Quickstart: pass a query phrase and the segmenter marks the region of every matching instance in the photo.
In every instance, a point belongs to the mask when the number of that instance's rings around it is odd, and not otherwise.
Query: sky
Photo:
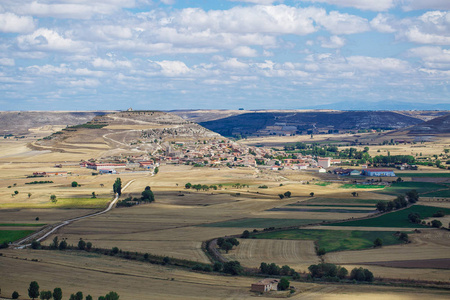
[[[345,101],[368,103],[381,101],[438,104],[450,104],[450,0],[438,0],[217,0],[0,0],[0,110],[124,110],[128,108],[152,110],[199,109],[296,109]]]

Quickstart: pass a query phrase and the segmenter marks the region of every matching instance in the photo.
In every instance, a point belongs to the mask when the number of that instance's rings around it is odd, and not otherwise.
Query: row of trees
[[[150,186],[146,186],[144,190],[141,194],[141,198],[134,198],[130,197],[126,198],[123,200],[118,201],[116,205],[118,207],[130,207],[143,202],[146,203],[151,203],[155,201],[155,198]]]
[[[270,275],[275,275],[292,276],[294,280],[295,279],[299,279],[300,275],[292,268],[287,265],[285,265],[281,267],[277,265],[274,263],[268,264],[264,262],[262,262],[259,269],[260,273]]]
[[[197,190],[197,191],[202,190],[207,191],[210,189],[216,190],[218,189],[222,189],[222,184],[216,185],[208,185],[210,186],[203,184],[194,184],[194,185],[188,182],[188,183],[185,184],[185,188],[188,189],[192,189],[190,188]]]
[[[376,205],[376,209],[381,212],[386,212],[406,207],[408,204],[412,204],[416,203],[419,199],[419,196],[416,190],[413,190],[408,192],[404,195],[406,196],[402,195],[397,196],[397,198],[392,201],[387,202],[385,201],[379,201]]]
[[[308,269],[312,278],[318,278],[324,280],[336,281],[347,278],[348,274],[348,270],[346,268],[329,263],[321,263],[309,266]],[[374,278],[373,273],[367,269],[359,268],[354,268],[351,272],[348,278],[352,280],[372,282]]]
[[[32,281],[29,286],[28,291],[28,296],[34,300],[34,299],[38,298],[44,300],[51,300],[49,299],[58,300],[62,300],[63,294],[62,289],[57,287],[53,291],[47,290],[39,291],[40,288],[38,283],[36,281]],[[84,299],[82,291],[80,291],[74,294],[71,294],[69,300],[93,300],[93,297],[91,295],[87,295]],[[97,300],[119,300],[119,295],[115,292],[112,291],[104,296],[100,296]],[[20,295],[16,290],[12,294],[12,299],[18,299]]]
[[[240,244],[238,240],[235,238],[226,238],[226,239],[221,237],[217,239],[217,244],[219,247],[221,249],[225,251],[226,251],[227,254],[229,250],[232,250],[233,246],[237,246]]]

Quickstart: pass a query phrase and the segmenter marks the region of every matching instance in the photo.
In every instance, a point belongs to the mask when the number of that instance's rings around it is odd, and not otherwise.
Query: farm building
[[[367,170],[362,170],[361,175],[376,177],[394,177],[396,176],[393,170],[383,169],[365,169]]]
[[[268,278],[262,280],[257,283],[251,285],[251,291],[258,292],[267,292],[272,290],[276,291],[279,281],[278,279]]]
[[[338,175],[345,176],[358,176],[360,175],[360,171],[353,169],[345,169],[340,168],[333,170],[333,173]]]
[[[103,170],[112,170],[118,168],[125,168],[126,166],[126,164],[122,164],[106,163],[89,163],[88,165],[87,163],[87,168],[93,169],[98,171]]]
[[[323,167],[321,168],[326,168],[330,167],[331,163],[331,158],[327,157],[329,158],[318,158],[317,163],[318,161],[318,166]]]

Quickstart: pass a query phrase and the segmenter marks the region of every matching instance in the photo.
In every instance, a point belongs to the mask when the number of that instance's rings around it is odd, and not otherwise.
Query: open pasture
[[[22,230],[18,229],[14,230],[3,230],[3,228],[0,228],[0,244],[4,243],[5,242],[10,243],[8,242],[13,242],[15,241],[23,238],[34,232],[33,230]]]
[[[450,209],[444,208],[437,208],[432,206],[416,205],[401,210],[395,211],[388,213],[372,218],[367,219],[344,222],[335,223],[331,224],[327,224],[327,226],[344,226],[367,227],[384,227],[407,228],[422,228],[426,226],[424,225],[410,222],[407,216],[411,213],[417,213],[423,218],[428,218],[430,217],[439,210],[443,210],[446,214],[450,214]]]
[[[431,182],[419,182],[411,181],[409,182],[394,182],[390,187],[386,187],[381,193],[385,193],[394,195],[399,194],[403,194],[411,190],[415,190],[422,196],[426,196],[426,194],[441,190],[447,190],[450,188],[443,184],[439,184]]]

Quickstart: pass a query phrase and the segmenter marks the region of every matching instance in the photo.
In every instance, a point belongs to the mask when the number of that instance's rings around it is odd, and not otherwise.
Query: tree
[[[39,297],[39,286],[37,282],[36,281],[32,281],[28,289],[28,296],[33,299]]]
[[[373,244],[374,244],[374,247],[382,247],[383,243],[381,238],[376,238]]]
[[[119,300],[119,295],[115,292],[111,291],[105,296],[105,300]]]
[[[52,298],[52,292],[50,291],[41,291],[40,294],[40,299],[45,300],[50,300],[48,299]]]
[[[16,291],[13,292],[11,297],[13,298],[11,299],[18,299],[19,297],[19,293]]]
[[[57,201],[57,197],[56,196],[52,194],[50,197],[51,202],[55,204]]]
[[[16,195],[19,194],[19,191],[15,190],[17,191],[14,191],[15,196]]]
[[[92,197],[90,198],[94,199],[97,198],[95,192],[92,192]]]
[[[40,249],[41,245],[39,241],[35,240],[33,240],[31,244],[31,248],[34,249]]]
[[[29,198],[33,195],[31,193],[28,193],[28,198]]]
[[[419,213],[415,212],[408,214],[408,219],[413,223],[420,223],[421,221],[421,217]]]
[[[50,244],[50,248],[53,249],[58,249],[59,244],[58,239],[58,238],[59,237],[55,236],[52,243]]]
[[[229,251],[230,250],[234,247],[233,246],[230,242],[227,241],[223,243],[221,247],[221,249],[226,251],[227,254]]]
[[[188,183],[185,184],[185,188],[188,189],[190,189],[192,186],[192,184],[188,182]]]
[[[78,249],[81,250],[85,250],[86,246],[86,242],[82,239],[80,238],[79,242],[78,243]]]
[[[78,291],[75,295],[75,300],[83,300],[83,293],[80,291]]]
[[[310,195],[312,198],[314,196],[314,192],[311,192]]]
[[[408,192],[406,192],[406,196],[408,199],[409,203],[413,204],[417,202],[419,200],[419,196],[417,191],[416,190],[412,190]]]
[[[385,212],[387,208],[386,202],[384,201],[378,201],[376,205],[376,209],[381,212]]]
[[[67,242],[64,240],[62,240],[59,244],[59,250],[65,250],[67,247]]]
[[[292,197],[291,196],[291,192],[289,191],[288,191],[284,193],[284,196],[288,198]]]
[[[86,300],[93,300],[92,296],[91,295],[87,295],[86,298]]]
[[[117,178],[113,185],[113,189],[114,193],[119,195],[120,196],[121,196],[122,188],[122,183],[120,178]]]
[[[53,299],[56,300],[62,300],[62,289],[60,288],[55,288],[53,292]]]
[[[243,268],[242,267],[238,261],[228,261],[230,262],[225,262],[223,266],[223,271],[226,273],[233,275],[238,275],[242,273],[243,272]]]
[[[157,167],[154,168],[154,172],[155,176],[159,171],[159,168]]]
[[[442,222],[438,220],[432,220],[431,223],[432,227],[438,228],[442,227]]]
[[[348,270],[346,268],[342,267],[338,267],[337,276],[338,277],[341,279],[344,279],[348,274]]]
[[[119,253],[119,248],[117,247],[113,247],[111,251],[114,255]]]
[[[213,266],[213,270],[216,272],[220,272],[222,270],[223,266],[224,265],[220,262],[216,261]]]
[[[241,236],[241,238],[245,238],[246,239],[250,237],[250,232],[248,230],[244,230],[244,231]]]
[[[400,240],[406,242],[410,241],[409,240],[408,234],[403,232],[401,234],[400,232],[399,239]]]
[[[355,192],[353,192],[351,193],[353,197],[356,197],[357,193]]]
[[[277,289],[280,290],[286,290],[290,287],[290,283],[288,279],[286,277],[282,277],[280,281],[277,286]]]
[[[86,250],[89,251],[92,249],[92,243],[91,242],[87,242],[86,245]]]
[[[75,181],[74,180],[71,184],[72,187],[77,187],[78,185],[79,184]]]
[[[217,244],[220,248],[222,245],[225,241],[225,239],[221,237],[217,239]]]
[[[149,186],[147,186],[143,192],[140,194],[142,195],[141,200],[147,202],[154,202],[154,195]]]
[[[280,199],[283,199],[285,196],[282,194],[280,194],[278,195]]]

